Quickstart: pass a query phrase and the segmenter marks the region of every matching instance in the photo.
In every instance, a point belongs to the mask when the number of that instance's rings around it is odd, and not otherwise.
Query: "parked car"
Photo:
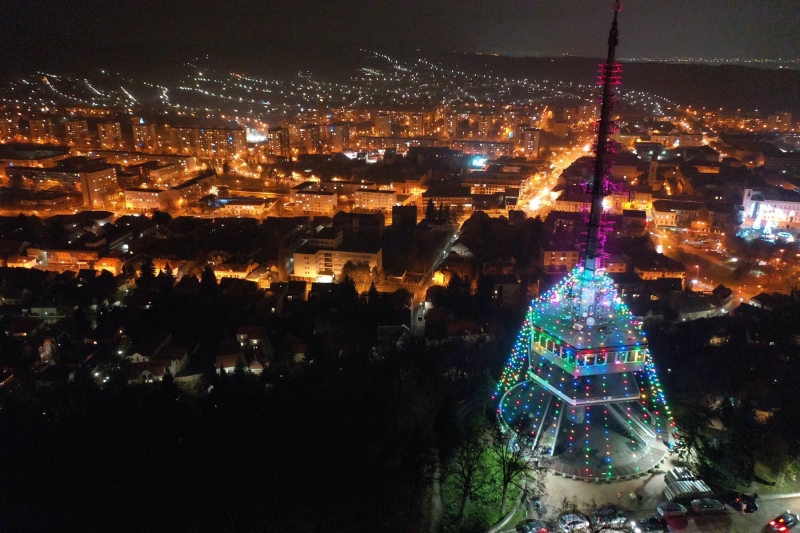
[[[737,511],[741,512],[743,510],[750,513],[757,511],[759,508],[756,498],[750,495],[736,492],[729,492],[723,498],[725,502]]]
[[[550,523],[542,520],[532,519],[527,519],[517,524],[516,529],[517,533],[552,533],[553,529]]]
[[[558,523],[558,529],[559,533],[570,533],[583,531],[589,529],[590,525],[589,521],[582,515],[571,513],[560,516]]]
[[[598,526],[619,526],[624,525],[627,519],[625,513],[618,508],[609,506],[600,508],[593,514],[592,518],[594,523]]]
[[[679,503],[675,502],[663,502],[657,507],[657,511],[659,515],[666,518],[669,517],[682,516],[687,514],[687,508]]]
[[[668,532],[668,526],[667,522],[664,518],[655,516],[631,521],[630,528],[631,533],[663,532]]]
[[[727,512],[723,503],[717,500],[709,498],[702,498],[700,499],[692,500],[691,507],[694,513],[699,514],[714,514],[725,513]]]
[[[789,511],[786,511],[768,523],[768,527],[773,531],[782,532],[788,531],[796,527],[800,520],[800,516]]]

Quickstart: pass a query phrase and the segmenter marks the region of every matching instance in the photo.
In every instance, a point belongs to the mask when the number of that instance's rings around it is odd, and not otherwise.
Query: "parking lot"
[[[624,508],[631,520],[656,515],[656,507],[664,500],[662,492],[665,487],[664,474],[660,473],[636,479],[614,483],[591,483],[572,480],[549,474],[547,478],[548,493],[545,499],[548,521],[555,522],[558,517],[556,511],[565,497],[575,498],[579,506],[595,503],[599,505],[610,502]],[[768,522],[787,510],[800,513],[800,494],[787,496],[763,495],[758,498],[759,511],[743,515],[726,505],[727,514],[699,516],[691,513],[684,517],[669,518],[669,531],[679,531],[689,533],[758,533],[763,531]],[[507,524],[501,531],[512,533],[516,524]],[[630,498],[630,494],[642,494],[643,498],[640,505],[637,498]],[[666,469],[674,466],[668,463]],[[630,531],[629,527],[623,531]],[[793,531],[800,531],[799,527]]]

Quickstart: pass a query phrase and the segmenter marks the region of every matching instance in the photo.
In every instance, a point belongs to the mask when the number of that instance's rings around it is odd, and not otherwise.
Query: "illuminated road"
[[[736,303],[747,302],[754,296],[762,292],[785,292],[789,289],[781,280],[764,276],[748,283],[743,283],[735,278],[734,274],[738,261],[727,254],[723,243],[709,235],[708,242],[690,241],[687,232],[658,228],[650,231],[651,239],[661,253],[684,264],[686,268],[686,276],[692,280],[697,280],[693,286],[694,290],[704,292],[712,291],[717,285],[722,284],[734,291],[734,299]]]
[[[572,146],[553,158],[550,168],[536,174],[525,188],[520,199],[520,203],[529,218],[537,216],[545,217],[551,208],[552,202],[550,195],[551,190],[556,186],[558,179],[563,171],[579,158],[588,155],[590,146],[586,141],[589,137],[579,137]]]

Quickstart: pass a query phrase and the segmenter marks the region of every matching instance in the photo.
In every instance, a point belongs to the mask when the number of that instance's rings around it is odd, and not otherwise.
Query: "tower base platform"
[[[649,411],[637,400],[619,401],[582,406],[573,406],[554,395],[532,379],[515,385],[501,398],[499,415],[501,426],[517,435],[519,445],[528,446],[541,458],[540,465],[558,474],[578,479],[607,480],[627,479],[645,474],[664,461],[669,452],[669,435],[668,426],[663,418]]]

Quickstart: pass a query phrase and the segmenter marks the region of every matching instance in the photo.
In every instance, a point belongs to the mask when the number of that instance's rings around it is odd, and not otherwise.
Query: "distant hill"
[[[670,99],[683,106],[718,108],[767,111],[791,111],[796,118],[800,118],[800,71],[784,69],[767,69],[730,65],[670,64],[664,63],[623,63],[622,81],[625,88],[650,92]],[[450,53],[442,55],[438,62],[472,71],[478,70],[491,72],[499,76],[534,79],[551,79],[584,84],[595,83],[597,68],[602,59],[574,57],[544,58],[523,58],[461,53]]]

